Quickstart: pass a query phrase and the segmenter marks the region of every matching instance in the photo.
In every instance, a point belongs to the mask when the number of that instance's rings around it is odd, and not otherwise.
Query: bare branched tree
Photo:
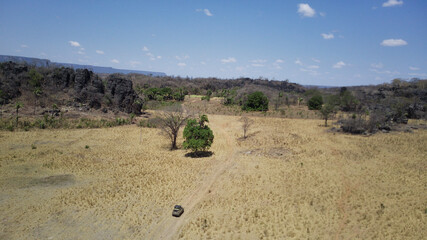
[[[247,136],[247,132],[248,132],[250,127],[252,126],[253,122],[253,120],[248,118],[249,117],[243,116],[240,120],[242,123],[242,127],[244,134],[243,138],[244,137],[246,140]]]
[[[161,114],[160,127],[160,128],[165,135],[170,139],[171,143],[171,150],[173,150],[177,149],[177,137],[180,129],[185,123],[189,116],[185,113],[181,106],[177,105],[174,105],[167,109]]]

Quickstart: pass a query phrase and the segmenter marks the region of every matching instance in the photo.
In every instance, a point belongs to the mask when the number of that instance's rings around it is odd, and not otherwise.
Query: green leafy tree
[[[258,91],[250,94],[249,94],[247,99],[244,103],[242,107],[243,110],[250,111],[267,111],[268,109],[268,105],[269,101],[267,97],[264,94],[264,93]]]
[[[320,108],[320,112],[322,116],[325,121],[325,127],[327,127],[327,122],[330,117],[335,111],[335,107],[332,105],[328,103],[324,105],[323,105],[321,109]]]
[[[340,102],[341,110],[344,111],[354,111],[359,103],[355,96],[354,97],[350,91],[345,89],[345,90],[340,92]]]
[[[33,69],[30,69],[29,74],[28,72],[30,78],[29,83],[33,88],[40,87],[41,87],[41,83],[43,79],[43,75],[38,72],[35,68],[31,68]]]
[[[209,149],[213,142],[214,136],[212,130],[205,124],[209,122],[207,115],[201,115],[199,120],[195,119],[189,119],[183,133],[185,140],[182,146],[186,149],[190,149],[195,153]]]
[[[173,99],[177,101],[184,101],[185,97],[185,95],[186,95],[184,90],[182,88],[178,88],[178,90],[177,88],[173,94]]]
[[[316,95],[309,99],[309,101],[307,103],[309,110],[320,110],[322,107],[323,103],[323,99],[321,95]]]

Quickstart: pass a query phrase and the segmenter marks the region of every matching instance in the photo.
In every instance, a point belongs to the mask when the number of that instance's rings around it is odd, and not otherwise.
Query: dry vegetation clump
[[[312,239],[422,239],[426,231],[426,185],[427,131],[415,128],[413,133],[396,132],[386,134],[380,133],[369,137],[329,133],[321,126],[322,120],[287,119],[263,117],[251,117],[254,121],[248,138],[244,141],[237,140],[242,136],[240,117],[209,115],[210,125],[215,135],[215,141],[212,145],[213,156],[199,159],[186,158],[183,150],[169,151],[169,142],[159,135],[160,129],[139,127],[133,126],[99,129],[45,130],[23,132],[0,131],[0,239],[21,239],[25,238],[44,239],[179,239]],[[181,218],[172,218],[171,211],[174,204],[180,204],[186,209]]]

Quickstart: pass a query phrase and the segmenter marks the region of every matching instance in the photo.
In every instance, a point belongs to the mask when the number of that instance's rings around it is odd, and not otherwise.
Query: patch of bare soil
[[[65,174],[61,175],[55,175],[41,178],[35,179],[32,181],[30,183],[31,186],[64,186],[72,184],[75,182],[75,176],[71,174]]]
[[[289,149],[288,149],[281,147],[272,147],[274,148],[262,149],[249,149],[241,151],[240,153],[245,155],[260,156],[268,157],[273,158],[286,158],[292,155],[292,151]]]

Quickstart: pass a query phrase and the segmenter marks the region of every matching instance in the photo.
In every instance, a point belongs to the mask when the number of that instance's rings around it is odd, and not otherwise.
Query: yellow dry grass
[[[0,132],[0,239],[251,239],[423,239],[426,234],[426,215],[427,202],[426,187],[427,131],[418,129],[411,133],[381,133],[368,137],[329,133],[321,126],[322,120],[254,118],[255,123],[251,129],[249,138],[242,140],[242,129],[237,116],[209,115],[210,124],[215,134],[212,157],[196,159],[184,157],[185,150],[169,151],[168,140],[159,135],[159,130],[126,126],[106,129],[62,130],[44,130],[25,132]],[[186,211],[181,218],[172,218],[171,213],[174,204],[182,204]]]

